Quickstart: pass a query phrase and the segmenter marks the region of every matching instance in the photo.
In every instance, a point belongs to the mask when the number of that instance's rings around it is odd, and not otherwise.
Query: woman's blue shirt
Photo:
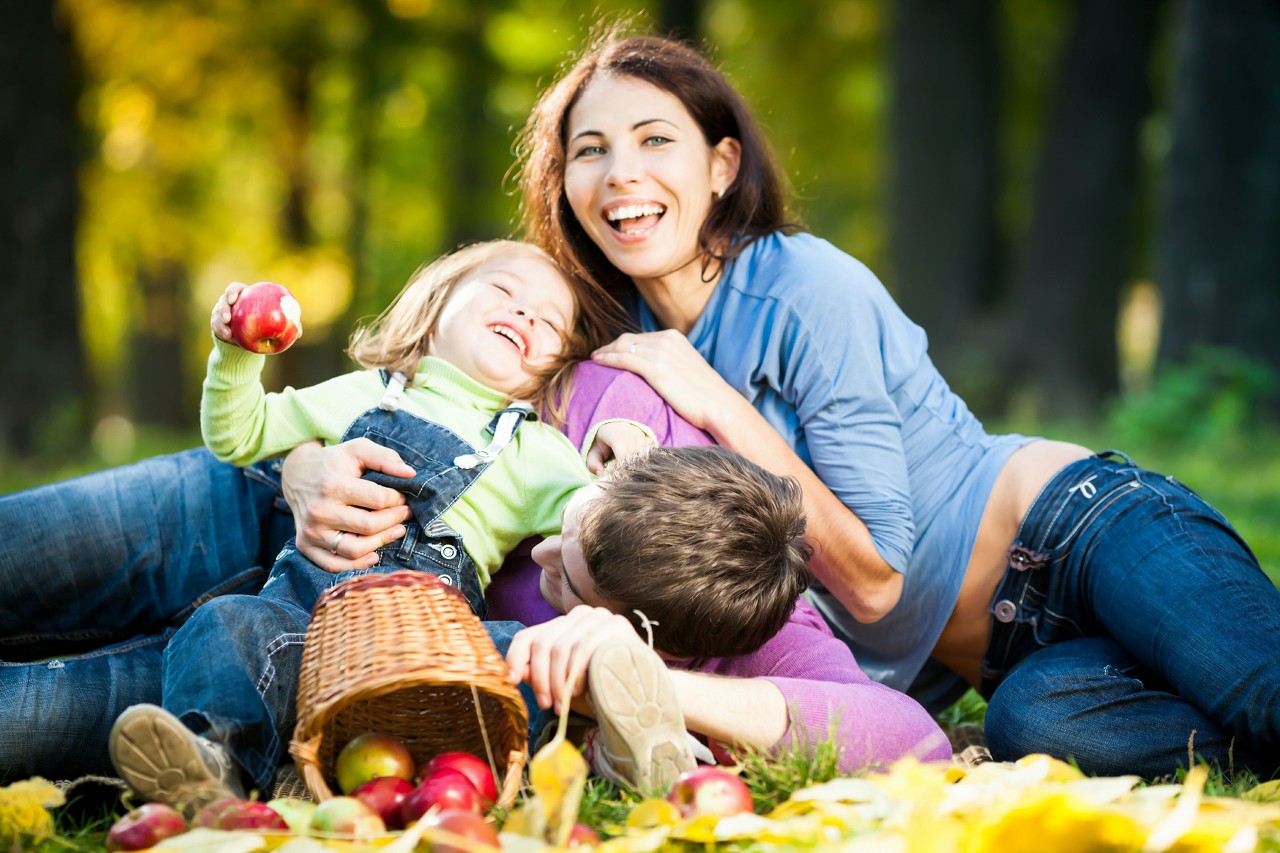
[[[728,265],[708,304],[687,337],[727,382],[744,395],[840,500],[865,523],[882,558],[904,576],[904,591],[897,607],[877,623],[862,625],[817,581],[810,596],[838,634],[852,647],[861,666],[875,679],[905,691],[923,665],[954,607],[988,496],[999,471],[1011,453],[1031,439],[1017,435],[989,436],[961,399],[953,393],[928,357],[926,333],[906,317],[877,278],[861,263],[825,241],[808,234],[776,233],[754,240]],[[635,313],[644,332],[661,328],[647,306],[639,304]]]

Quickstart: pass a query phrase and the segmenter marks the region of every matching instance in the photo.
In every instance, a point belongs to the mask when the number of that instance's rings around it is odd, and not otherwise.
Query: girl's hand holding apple
[[[215,305],[211,314],[211,331],[217,339],[236,345],[250,352],[268,354],[283,352],[302,335],[301,306],[285,286],[272,282],[259,282],[249,286],[239,282],[231,282]]]

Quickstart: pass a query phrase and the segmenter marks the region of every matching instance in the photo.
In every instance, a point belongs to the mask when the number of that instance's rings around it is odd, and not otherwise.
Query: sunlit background
[[[15,276],[4,283],[7,404],[0,418],[0,485],[7,490],[170,447],[193,446],[211,306],[228,281],[271,279],[290,287],[304,305],[305,338],[269,368],[271,385],[308,383],[352,366],[340,352],[355,320],[382,309],[418,265],[463,242],[509,234],[515,226],[512,143],[538,93],[597,23],[635,16],[637,28],[678,33],[704,46],[754,104],[794,187],[798,220],[871,266],[931,337],[935,361],[985,420],[1016,428],[1056,421],[1126,427],[1152,439],[1247,430],[1272,410],[1280,348],[1280,11],[1264,0],[1240,2],[1228,13],[1208,0],[954,0],[733,0],[597,2],[582,0],[25,0],[9,7],[2,98],[12,191],[0,256]]]

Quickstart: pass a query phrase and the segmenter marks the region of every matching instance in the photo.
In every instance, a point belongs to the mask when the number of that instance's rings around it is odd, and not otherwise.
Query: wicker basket
[[[402,571],[362,576],[337,585],[318,599],[304,647],[298,694],[298,721],[290,749],[302,779],[318,802],[331,797],[336,757],[347,741],[364,732],[387,732],[404,740],[419,767],[438,753],[460,749],[490,760],[499,781],[499,805],[513,805],[527,756],[527,710],[517,689],[508,682],[508,667],[460,592],[426,573]]]

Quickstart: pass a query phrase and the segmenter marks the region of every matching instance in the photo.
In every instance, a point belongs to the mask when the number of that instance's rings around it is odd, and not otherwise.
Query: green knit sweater
[[[378,370],[359,370],[307,387],[266,394],[260,379],[266,358],[216,340],[208,364],[201,405],[201,425],[204,442],[217,458],[240,466],[279,455],[309,440],[337,443],[355,418],[376,405],[385,389]],[[507,553],[528,536],[558,534],[563,507],[575,490],[592,479],[579,452],[559,431],[541,422],[525,422],[512,442],[464,494],[440,518],[460,535],[478,570],[482,586],[486,586]],[[401,409],[445,426],[477,448],[487,445],[491,436],[484,430],[496,412],[507,404],[506,395],[482,385],[444,360],[429,356],[422,360],[412,382],[401,395]],[[590,448],[595,431],[588,434],[583,447]]]

